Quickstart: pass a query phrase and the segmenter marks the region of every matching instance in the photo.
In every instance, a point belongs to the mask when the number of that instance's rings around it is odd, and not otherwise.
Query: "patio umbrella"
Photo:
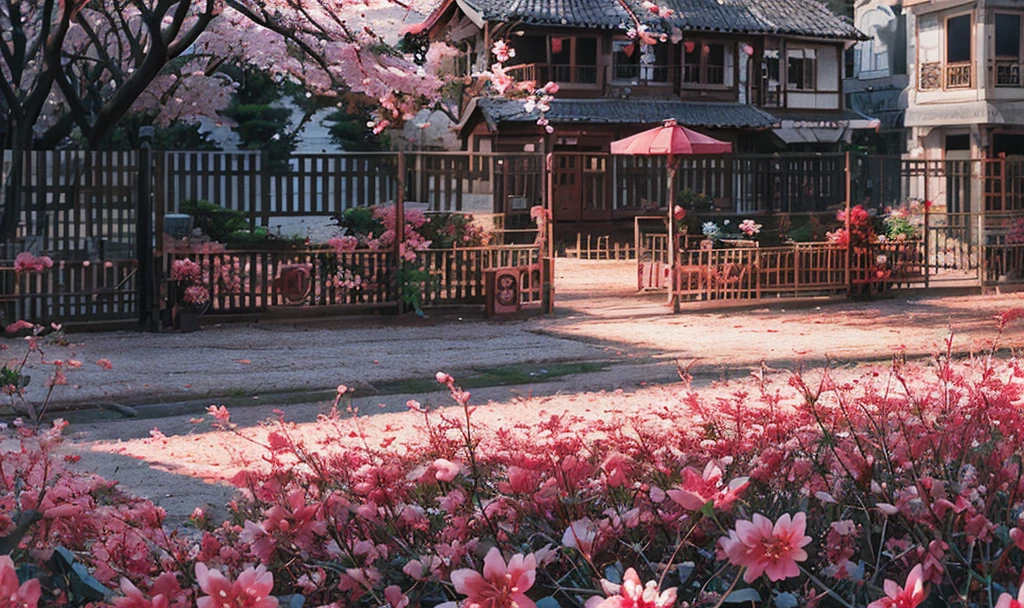
[[[678,125],[676,119],[668,119],[660,126],[611,143],[611,153],[618,155],[651,156],[667,156],[668,176],[668,222],[669,244],[668,261],[671,271],[670,292],[669,299],[678,311],[678,302],[675,297],[675,223],[674,218],[675,196],[674,180],[678,164],[678,157],[684,155],[728,154],[732,152],[732,144],[715,139]]]

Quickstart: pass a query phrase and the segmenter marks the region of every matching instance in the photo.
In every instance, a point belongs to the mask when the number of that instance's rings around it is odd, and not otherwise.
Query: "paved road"
[[[653,373],[632,363],[661,361],[667,369],[656,373],[670,375],[676,361],[698,360],[698,371],[713,375],[724,369],[757,367],[762,360],[776,365],[819,364],[829,357],[850,361],[885,359],[897,348],[921,357],[941,349],[952,328],[960,350],[972,350],[996,338],[995,314],[1024,304],[1020,295],[881,300],[870,302],[777,302],[734,312],[693,311],[671,316],[661,295],[638,296],[635,292],[635,267],[629,262],[587,262],[558,260],[557,314],[551,317],[488,323],[478,312],[429,318],[360,317],[298,323],[266,322],[207,327],[193,334],[144,334],[124,332],[75,335],[75,356],[85,362],[84,368],[67,373],[72,386],[59,387],[54,401],[60,405],[112,402],[126,405],[329,390],[339,384],[400,387],[402,381],[431,379],[437,371],[464,374],[499,368],[511,369],[543,379],[545,367],[560,363],[614,362],[625,385],[643,379],[635,375]],[[1000,338],[1005,345],[1024,346],[1023,333],[1014,327]],[[37,379],[29,394],[38,401],[46,387]],[[101,358],[110,359],[114,368],[106,372],[92,363]],[[609,386],[581,381],[583,386],[594,390]],[[67,353],[47,352],[49,358],[67,358]],[[19,341],[8,341],[16,353]],[[607,384],[608,375],[593,378]]]

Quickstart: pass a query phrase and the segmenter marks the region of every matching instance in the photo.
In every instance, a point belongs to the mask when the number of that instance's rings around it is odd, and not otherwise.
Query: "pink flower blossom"
[[[747,583],[751,583],[765,573],[772,582],[800,575],[797,563],[808,559],[808,554],[802,549],[813,540],[805,535],[806,523],[806,513],[800,512],[792,518],[788,513],[781,516],[773,525],[770,519],[760,514],[754,514],[753,521],[737,520],[735,530],[729,531],[729,537],[721,541],[723,550],[732,565],[747,567],[744,578]]]
[[[201,285],[192,285],[185,288],[184,294],[182,298],[184,302],[197,307],[204,306],[210,301],[210,295],[208,289]]]
[[[169,604],[168,598],[163,595],[157,594],[151,598],[147,598],[139,589],[126,578],[121,578],[120,589],[126,596],[115,598],[111,601],[116,608],[168,608]]]
[[[463,608],[536,608],[535,602],[526,597],[525,592],[531,588],[535,579],[536,560],[534,554],[512,556],[507,565],[498,548],[492,548],[484,558],[483,575],[471,569],[461,569],[451,572],[451,580],[457,592],[468,597],[462,603]]]
[[[226,423],[230,422],[230,411],[224,406],[218,406],[212,405],[207,407],[207,413],[213,416],[218,421],[222,423]]]
[[[435,478],[440,481],[451,482],[456,478],[461,469],[461,465],[458,464],[443,458],[438,458],[433,462],[433,466],[436,471],[435,474]]]
[[[711,502],[716,510],[727,510],[732,504],[745,490],[749,484],[748,477],[740,477],[732,480],[726,485],[722,483],[723,472],[718,462],[713,460],[707,463],[702,474],[698,474],[693,468],[688,467],[683,470],[683,479],[680,488],[666,491],[667,495],[679,505],[690,511],[698,511],[706,504]]]
[[[399,586],[395,585],[391,585],[385,588],[384,593],[385,599],[388,603],[389,608],[406,608],[409,606],[410,602],[409,598],[404,594]]]
[[[1024,585],[1022,585],[1015,600],[1009,593],[1002,593],[999,597],[995,606],[995,608],[1024,608]]]
[[[273,587],[273,575],[263,566],[254,569],[250,567],[243,571],[233,583],[218,570],[211,570],[202,562],[197,562],[195,568],[196,579],[201,589],[207,595],[196,600],[197,608],[277,608],[278,599],[270,595]]]
[[[3,598],[3,606],[11,608],[36,608],[41,595],[41,587],[38,579],[31,579],[20,585],[13,561],[8,555],[0,556],[0,598]]]
[[[32,330],[35,326],[30,322],[23,320],[18,320],[11,324],[7,325],[4,329],[7,334],[15,334],[23,330]]]
[[[576,549],[588,557],[592,554],[593,548],[597,535],[597,527],[591,519],[587,518],[583,518],[572,522],[563,535],[562,542],[563,546]]]
[[[501,63],[507,62],[508,60],[516,55],[515,49],[511,48],[505,41],[499,40],[493,44],[492,50],[496,60]]]
[[[610,597],[599,601],[587,601],[587,608],[669,608],[675,604],[677,597],[677,588],[671,588],[659,593],[657,581],[648,581],[644,586],[634,568],[630,568],[624,573],[622,585],[616,585],[602,579],[602,587]]]
[[[53,260],[47,256],[35,256],[31,253],[26,251],[18,254],[15,259],[14,268],[16,274],[26,273],[41,272],[53,266]]]
[[[900,587],[896,582],[888,579],[884,580],[884,589],[887,597],[882,598],[871,603],[867,608],[914,608],[923,602],[926,597],[924,586],[924,578],[922,565],[918,564],[909,573],[904,587]]]

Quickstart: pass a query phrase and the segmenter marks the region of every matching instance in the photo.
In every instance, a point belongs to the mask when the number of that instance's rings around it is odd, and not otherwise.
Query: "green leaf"
[[[734,591],[724,598],[724,603],[736,604],[743,603],[761,603],[761,597],[755,589],[751,588],[746,588]]]

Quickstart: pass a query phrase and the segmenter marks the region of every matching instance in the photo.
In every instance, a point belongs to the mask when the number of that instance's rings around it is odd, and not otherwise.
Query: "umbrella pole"
[[[668,160],[668,198],[668,254],[667,258],[670,272],[668,303],[672,305],[674,313],[679,313],[680,305],[677,295],[676,242],[676,224],[674,216],[675,199],[676,199],[674,180],[676,169],[676,159],[670,154]]]

